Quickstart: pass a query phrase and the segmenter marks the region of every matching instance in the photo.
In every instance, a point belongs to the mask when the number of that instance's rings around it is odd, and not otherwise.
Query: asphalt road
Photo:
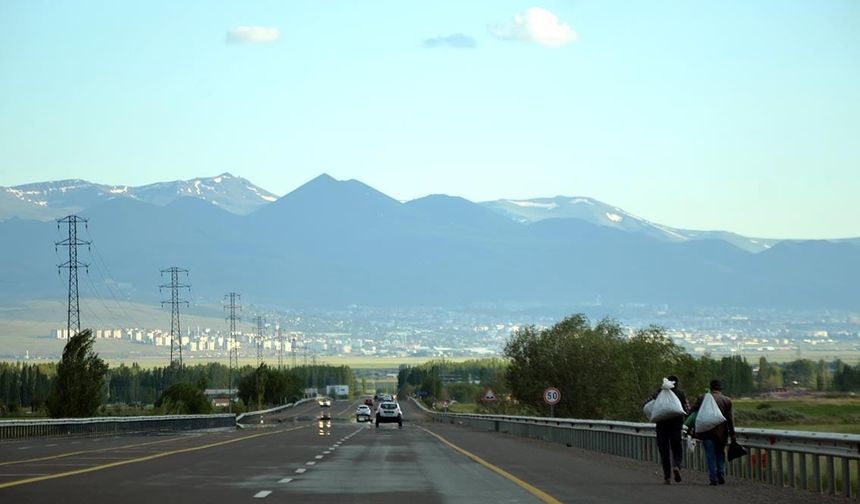
[[[302,405],[252,428],[236,431],[69,439],[65,438],[37,439],[0,443],[0,503],[88,503],[93,502],[154,503],[286,502],[337,503],[341,502],[417,504],[426,503],[611,502],[660,503],[686,503],[845,502],[795,491],[773,488],[750,482],[731,481],[724,487],[707,487],[703,474],[686,474],[683,484],[664,486],[655,465],[595,454],[548,443],[430,422],[408,401],[401,403],[407,420],[401,430],[394,424],[355,424],[353,413],[358,402],[338,401],[332,407],[333,421],[318,421],[319,407],[314,403]]]

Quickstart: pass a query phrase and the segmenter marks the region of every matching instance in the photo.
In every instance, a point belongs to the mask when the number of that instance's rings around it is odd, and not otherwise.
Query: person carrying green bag
[[[694,423],[695,437],[702,440],[708,467],[710,486],[721,485],[725,483],[726,466],[726,456],[725,449],[729,439],[734,443],[736,439],[734,425],[732,402],[730,398],[722,394],[722,384],[720,380],[715,379],[710,382],[710,392],[706,393],[699,397],[693,409],[696,416]]]

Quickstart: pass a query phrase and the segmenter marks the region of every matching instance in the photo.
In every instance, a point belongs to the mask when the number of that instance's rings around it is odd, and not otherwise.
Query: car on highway
[[[364,401],[364,405],[366,405],[370,408],[372,408],[374,405],[374,400],[370,398],[366,398]]]
[[[356,421],[359,422],[371,421],[372,417],[372,412],[370,407],[364,404],[358,406],[356,410]]]
[[[376,411],[375,420],[376,427],[378,428],[380,423],[398,423],[398,427],[402,428],[402,412],[399,404],[393,401],[382,401],[379,405]]]
[[[319,404],[321,408],[320,416],[320,420],[331,420],[331,400],[320,400]]]

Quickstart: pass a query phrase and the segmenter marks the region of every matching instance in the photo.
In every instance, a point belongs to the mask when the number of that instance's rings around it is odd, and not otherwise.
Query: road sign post
[[[543,393],[543,398],[544,402],[550,406],[550,417],[554,417],[554,409],[555,405],[559,403],[561,398],[560,392],[557,388],[553,387],[548,387]]]

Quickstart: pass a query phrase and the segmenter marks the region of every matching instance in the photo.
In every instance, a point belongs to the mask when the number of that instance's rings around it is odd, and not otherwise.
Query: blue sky
[[[662,224],[695,229],[725,229],[753,236],[788,238],[830,238],[860,235],[860,2],[852,1],[547,1],[536,4],[496,0],[484,2],[304,1],[150,1],[142,2],[5,0],[0,7],[0,186],[66,178],[130,185],[232,172],[280,195],[325,171],[339,179],[357,178],[401,200],[442,192],[477,201],[562,195],[595,197]]]

